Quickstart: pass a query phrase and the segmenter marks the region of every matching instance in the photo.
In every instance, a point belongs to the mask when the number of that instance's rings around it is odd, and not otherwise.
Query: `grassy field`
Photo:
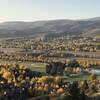
[[[85,75],[87,74],[85,74],[75,77],[70,77],[64,76],[62,77],[64,82],[70,81],[68,82],[77,81],[78,81],[91,80],[91,75],[89,74]],[[100,76],[97,76],[98,81],[100,78]]]
[[[32,70],[36,71],[45,72],[46,68],[46,63],[32,62],[20,62],[10,61],[6,61],[0,60],[0,64],[15,64],[16,63],[22,66],[24,66],[28,67]]]
[[[32,63],[31,65],[30,63],[28,67],[32,70],[35,71],[46,72],[46,63]]]

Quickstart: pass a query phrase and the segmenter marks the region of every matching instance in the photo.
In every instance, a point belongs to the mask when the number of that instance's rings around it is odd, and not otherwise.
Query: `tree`
[[[78,87],[78,82],[76,81],[74,82],[72,83],[74,84],[70,84],[68,90],[68,91],[70,95],[69,98],[70,96],[69,100],[86,100],[84,99],[85,97],[83,90],[82,93]]]
[[[76,67],[80,67],[80,63],[79,65],[78,61],[74,60],[68,62],[68,67],[73,67],[71,68]]]
[[[49,75],[63,75],[64,67],[65,69],[65,64],[64,64],[60,62],[51,62],[53,63],[49,63],[46,67],[46,73]]]

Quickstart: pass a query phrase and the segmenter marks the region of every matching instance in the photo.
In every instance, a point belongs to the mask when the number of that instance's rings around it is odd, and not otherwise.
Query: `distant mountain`
[[[96,17],[87,19],[85,20],[89,21],[100,21],[100,17]]]
[[[84,20],[58,20],[44,21],[28,22],[17,21],[13,22],[8,22],[0,23],[0,35],[1,39],[3,37],[19,37],[34,36],[34,35],[36,36],[40,36],[42,35],[46,37],[55,37],[71,35],[75,35],[90,36],[100,35],[100,17],[96,17],[98,18],[92,18]]]

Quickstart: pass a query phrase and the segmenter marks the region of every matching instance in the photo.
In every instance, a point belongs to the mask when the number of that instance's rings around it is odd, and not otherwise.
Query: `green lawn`
[[[11,64],[18,63],[19,65],[23,65],[28,67],[32,70],[34,71],[38,71],[45,72],[46,68],[46,63],[32,62],[20,62],[10,61],[6,61],[0,60],[0,63],[3,64]]]
[[[61,78],[63,78],[65,82],[68,81],[82,81],[87,80],[91,80],[91,75],[89,74],[85,75],[87,74],[85,74],[75,77],[69,77],[65,76]],[[100,76],[97,76],[97,79],[100,79]]]
[[[30,65],[29,64],[30,69],[34,71],[36,71],[45,72],[46,70],[46,64],[44,63],[34,63]]]
[[[32,70],[35,71],[45,72],[46,70],[46,63],[33,62],[21,62],[23,63],[19,63],[17,64],[26,66]]]

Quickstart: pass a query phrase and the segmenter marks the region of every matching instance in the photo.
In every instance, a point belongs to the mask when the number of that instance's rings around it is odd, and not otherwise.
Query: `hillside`
[[[51,37],[59,36],[74,35],[92,36],[96,35],[100,35],[100,18],[98,17],[96,18],[92,18],[84,20],[58,20],[44,21],[28,22],[14,21],[16,22],[8,22],[0,23],[0,35],[1,39],[3,37],[17,37],[30,36],[39,35],[37,36],[44,34],[44,36],[48,37],[52,36]]]

